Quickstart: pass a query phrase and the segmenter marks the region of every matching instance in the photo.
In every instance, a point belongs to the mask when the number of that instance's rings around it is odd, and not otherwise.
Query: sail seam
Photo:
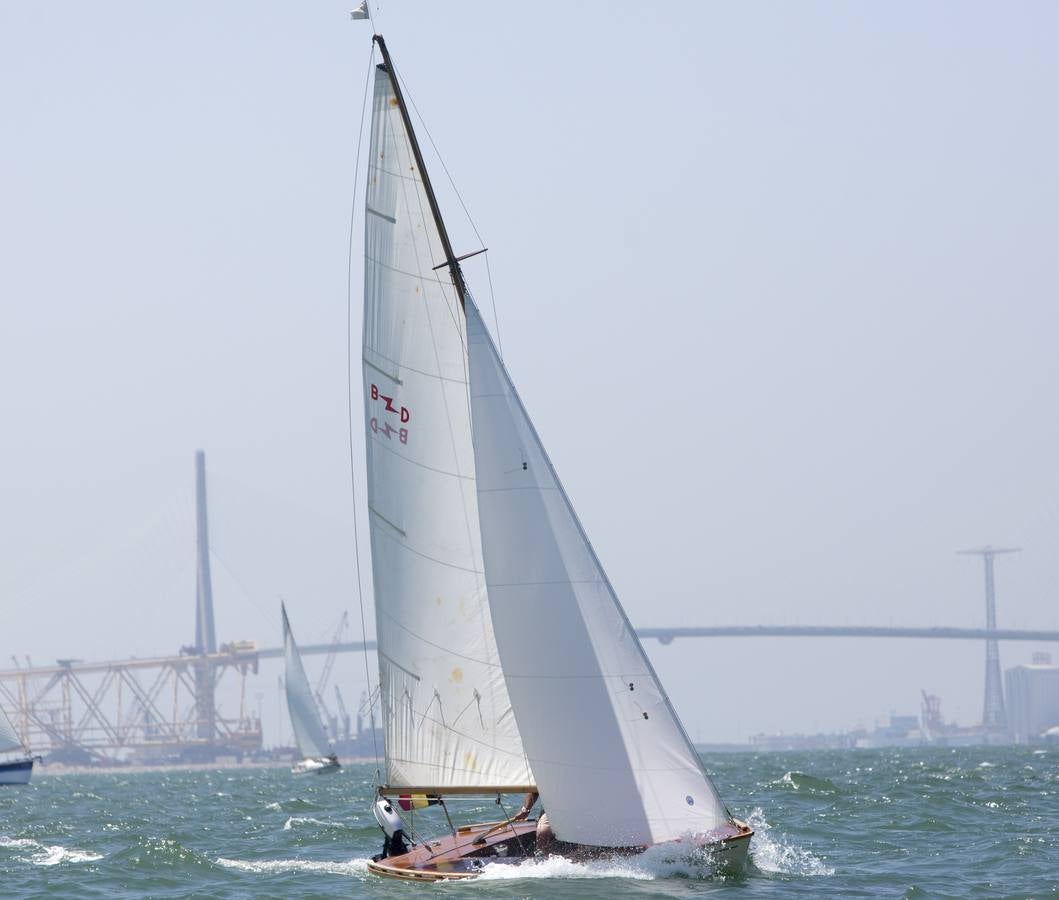
[[[383,617],[410,635],[423,643],[463,660],[490,668],[500,668],[499,663],[493,663],[463,654],[425,638],[411,629],[403,623],[384,611]]]
[[[372,348],[373,354],[407,372],[411,372],[425,377],[455,384],[466,385],[467,380],[447,376],[414,368],[404,363],[400,363],[391,359],[384,354]],[[367,365],[371,365],[370,361],[365,356],[364,361]]]
[[[504,493],[508,492],[529,491],[533,491],[541,493],[548,491],[554,492],[558,490],[556,487],[550,487],[533,485],[531,486],[507,487],[487,488],[482,488],[478,490],[478,494]]]
[[[370,172],[377,174],[382,174],[387,176],[412,182],[418,185],[422,184],[421,180],[414,176],[392,171],[382,166],[372,165]]]
[[[401,460],[428,471],[454,478],[473,482],[475,479],[472,477],[430,466],[402,454],[397,451],[393,446],[389,446],[373,435],[371,439],[371,443],[395,456]]]
[[[536,586],[558,585],[591,584],[603,584],[602,579],[594,578],[594,579],[572,580],[574,579],[543,581],[503,582],[492,582],[487,580],[487,587],[494,588]]]
[[[542,675],[522,675],[505,672],[505,678],[517,678],[523,680],[556,680],[575,679],[579,680],[594,679],[606,680],[610,679],[619,680],[629,678],[641,678],[648,677],[648,672],[644,671],[609,674],[586,674],[582,675],[572,674]]]
[[[429,276],[396,267],[382,260],[366,255],[366,259],[373,264],[386,269],[396,274],[429,284],[433,284],[444,290],[445,284],[439,276],[435,275]]]
[[[405,541],[398,540],[391,535],[390,538],[399,544],[411,553],[429,561],[433,562],[445,567],[478,575],[484,575],[483,571],[478,569],[470,568],[435,558],[414,548]]]

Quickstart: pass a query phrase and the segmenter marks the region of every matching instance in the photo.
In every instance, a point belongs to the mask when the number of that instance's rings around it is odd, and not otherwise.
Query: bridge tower
[[[997,641],[991,638],[986,641],[986,662],[983,716],[983,727],[988,733],[1003,733],[1007,731],[1007,727]],[[959,551],[962,555],[975,555],[983,557],[985,577],[986,628],[993,631],[996,627],[994,564],[994,556],[1018,552],[1018,548],[996,548],[988,545],[983,547]]]
[[[215,631],[211,576],[210,570],[205,462],[204,451],[197,449],[195,458],[196,466],[196,533],[197,563],[195,651],[197,655],[214,654],[217,650]],[[216,735],[215,681],[213,667],[204,661],[196,666],[195,672],[197,715],[197,737],[213,742]]]

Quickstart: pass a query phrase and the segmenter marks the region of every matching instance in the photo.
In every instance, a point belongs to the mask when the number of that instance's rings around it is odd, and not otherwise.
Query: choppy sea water
[[[414,886],[369,875],[365,861],[381,847],[380,833],[369,817],[373,766],[350,765],[337,775],[293,777],[284,769],[239,769],[35,776],[30,787],[0,787],[0,897],[410,897],[416,895],[483,898],[564,897],[686,897],[718,893],[740,898],[802,896],[1033,896],[1059,893],[1059,753],[1013,747],[718,755],[706,761],[733,813],[754,825],[750,872],[742,878],[717,877],[697,861],[673,861],[670,854],[579,864],[552,857],[523,867],[491,866],[479,880]],[[493,802],[463,801],[459,818],[495,818]],[[438,809],[417,813],[417,826],[445,827]]]

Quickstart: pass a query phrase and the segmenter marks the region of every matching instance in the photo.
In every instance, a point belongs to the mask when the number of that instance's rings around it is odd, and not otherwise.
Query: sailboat
[[[384,834],[384,851],[368,865],[376,874],[425,881],[476,876],[488,862],[517,863],[539,854],[639,853],[658,844],[706,850],[720,870],[741,871],[753,831],[732,816],[708,777],[606,576],[479,313],[449,238],[386,43],[374,35],[382,60],[375,70],[365,209],[363,367],[368,498],[381,700],[385,734],[385,775],[372,810]],[[452,824],[445,798],[471,794],[496,797],[498,820],[460,827]],[[450,830],[441,837],[421,838],[415,827],[415,810],[431,805],[443,808]],[[516,814],[508,794],[527,794]],[[539,797],[545,813],[530,818]]]
[[[285,670],[285,683],[288,708],[298,750],[302,758],[294,763],[291,770],[293,774],[325,774],[338,771],[341,767],[336,755],[330,747],[290,625],[285,605],[281,603],[283,630]]]
[[[0,755],[8,755],[15,751],[20,751],[16,757],[5,759],[0,758],[0,785],[26,785],[30,780],[35,759],[40,759],[31,756],[4,711],[0,708]]]

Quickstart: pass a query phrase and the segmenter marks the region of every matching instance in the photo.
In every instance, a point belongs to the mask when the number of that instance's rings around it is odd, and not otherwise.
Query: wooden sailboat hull
[[[382,876],[414,881],[434,881],[473,878],[480,874],[487,864],[517,865],[535,858],[536,842],[536,821],[529,820],[515,823],[484,823],[458,828],[456,835],[448,835],[415,847],[407,853],[367,863],[369,871]],[[745,823],[737,821],[738,833],[722,840],[701,843],[702,849],[708,851],[717,874],[742,874],[745,870],[752,831]],[[581,848],[571,855],[576,859],[637,855],[647,848],[612,849],[608,848]],[[674,849],[680,853],[683,845],[673,842]]]
[[[0,762],[0,785],[24,785],[29,783],[31,777],[34,759],[17,760],[10,762]]]

